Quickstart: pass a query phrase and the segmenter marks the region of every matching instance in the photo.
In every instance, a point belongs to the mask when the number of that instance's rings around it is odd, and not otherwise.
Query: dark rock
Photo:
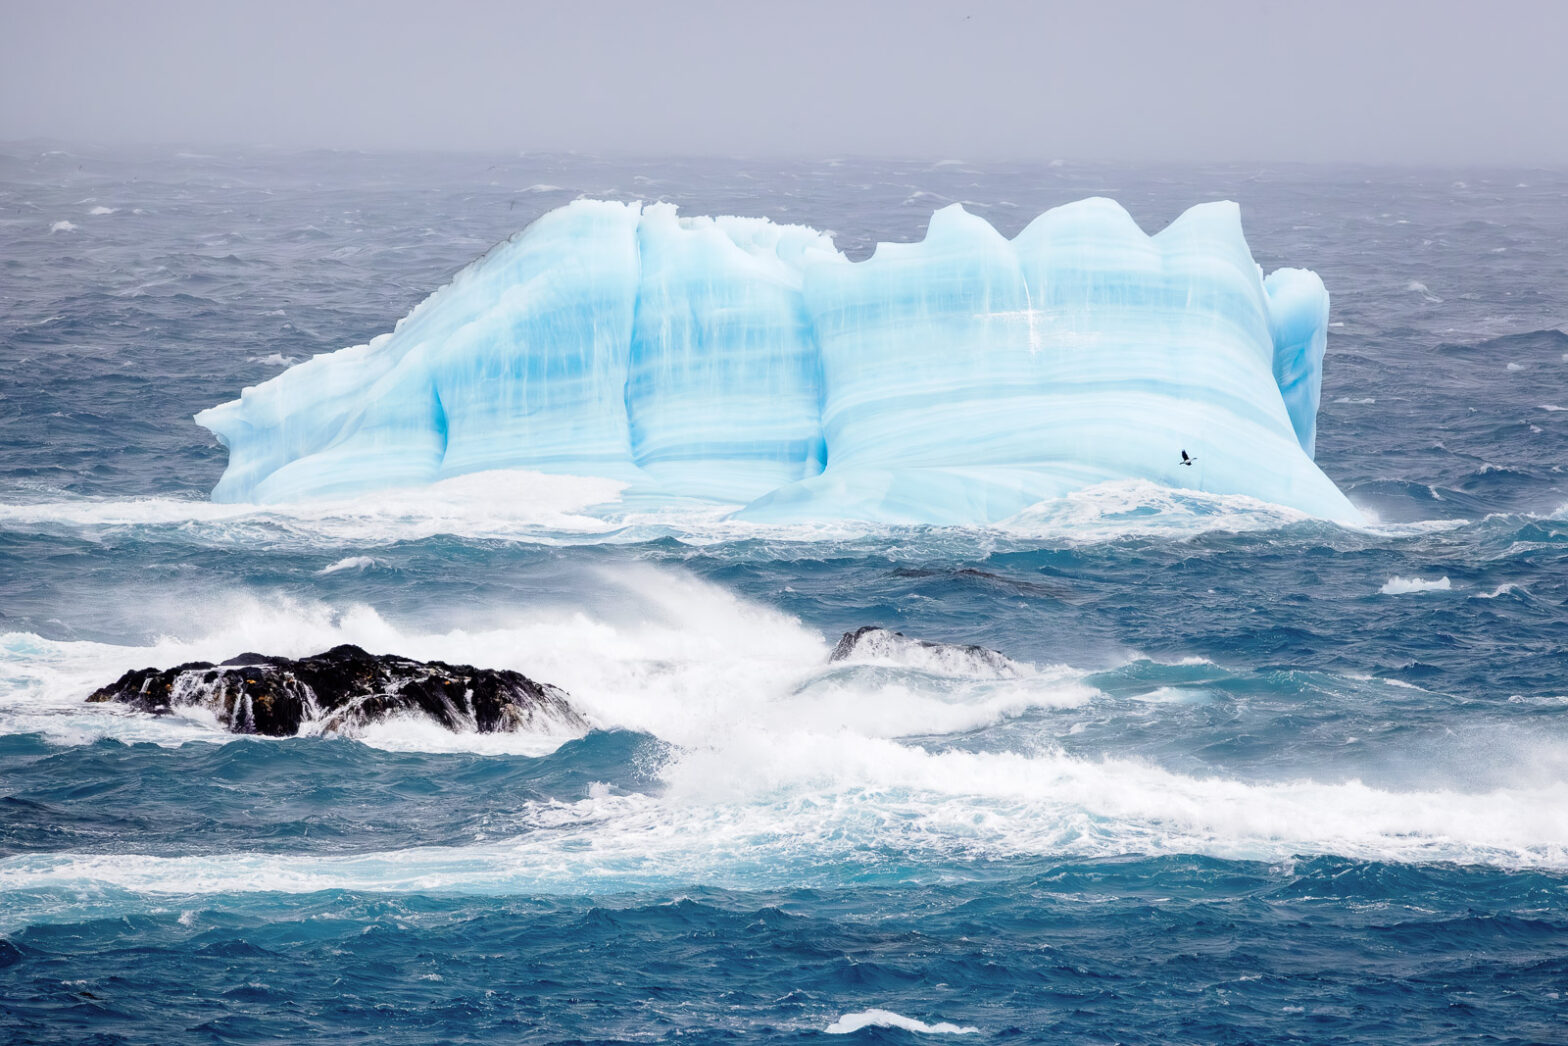
[[[286,663],[289,659],[250,652],[246,652],[235,656],[220,663],[220,667],[262,664],[275,664]]]
[[[352,735],[364,726],[399,714],[418,713],[453,731],[510,732],[519,730],[586,729],[587,724],[568,704],[565,692],[512,671],[417,661],[391,655],[372,655],[355,645],[341,645],[319,655],[296,659],[246,653],[217,664],[193,662],[162,670],[153,668],[132,671],[87,697],[89,702],[119,702],[158,716],[178,707],[208,707],[231,732],[275,736],[334,733]]]
[[[948,644],[908,638],[899,632],[875,626],[865,626],[842,635],[829,658],[830,663],[856,659],[893,661],[913,667],[929,668],[950,673],[1013,676],[1020,675],[1020,666],[998,651],[972,644]]]

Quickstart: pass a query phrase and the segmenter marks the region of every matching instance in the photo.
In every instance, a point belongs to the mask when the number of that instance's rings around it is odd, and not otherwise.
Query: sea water
[[[572,157],[66,151],[10,145],[0,163],[0,1038],[21,1043],[656,1041],[1555,1041],[1568,1015],[1568,342],[1568,177],[1553,172],[1230,167],[1167,169],[861,161],[650,163]],[[932,210],[957,202],[1010,237],[1045,208],[1095,194],[1116,198],[1151,233],[1197,202],[1237,200],[1258,262],[1316,269],[1334,296],[1315,460],[1367,518],[1342,526],[1256,500],[1131,482],[1099,484],[983,528],[754,521],[636,504],[606,515],[615,482],[531,473],[479,473],[427,488],[286,506],[212,503],[226,454],[190,416],[313,355],[368,341],[496,242],[579,194],[812,225],[858,260],[880,239],[919,240]],[[236,739],[196,713],[154,719],[82,700],[125,670],[252,651],[298,656],[337,645],[518,670],[565,688],[596,728],[581,738],[457,734],[396,720],[354,739]],[[837,636],[865,624],[1002,651],[1009,663],[903,649],[829,663]]]

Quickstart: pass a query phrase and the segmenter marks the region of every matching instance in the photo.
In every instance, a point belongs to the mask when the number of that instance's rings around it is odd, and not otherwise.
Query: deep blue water
[[[943,1041],[947,1034],[874,1024],[841,1036],[825,1029],[866,1010],[977,1030],[955,1041],[1222,1042],[1568,1042],[1568,334],[1568,173],[1235,167],[1167,170],[869,163],[638,163],[580,158],[50,152],[13,144],[0,159],[0,1039],[17,1042]],[[498,486],[286,512],[207,504],[225,455],[189,416],[309,355],[368,340],[497,240],[579,194],[670,199],[697,213],[763,214],[829,229],[858,258],[879,238],[917,239],[932,208],[959,199],[1010,235],[1045,207],[1095,193],[1115,196],[1151,231],[1202,199],[1237,198],[1259,263],[1317,269],[1334,298],[1317,460],[1375,523],[1350,530],[1231,500],[1129,487],[1096,490],[1004,528],[791,532],[640,516],[601,526],[576,514],[570,491]],[[567,688],[599,728],[579,740],[450,736],[396,723],[357,739],[233,740],[197,718],[152,720],[81,701],[125,669],[259,649],[298,656],[339,643],[517,669]],[[827,665],[832,640],[863,623],[999,649],[1024,666],[1017,678],[894,663]]]

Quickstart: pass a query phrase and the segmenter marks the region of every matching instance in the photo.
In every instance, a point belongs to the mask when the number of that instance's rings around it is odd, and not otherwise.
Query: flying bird
[[[1184,448],[1181,452],[1181,464],[1185,466],[1191,466],[1196,459],[1189,456]]]

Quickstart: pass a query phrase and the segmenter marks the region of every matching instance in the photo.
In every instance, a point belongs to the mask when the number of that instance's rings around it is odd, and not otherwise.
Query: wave
[[[869,1027],[890,1028],[924,1034],[977,1034],[980,1029],[970,1026],[963,1026],[941,1021],[929,1023],[883,1009],[872,1009],[842,1015],[824,1029],[826,1034],[850,1034]]]
[[[767,737],[759,733],[725,750],[679,756],[663,770],[666,794],[594,795],[575,802],[528,802],[514,820],[522,834],[497,843],[341,855],[236,853],[173,857],[63,852],[0,860],[0,888],[8,923],[37,917],[31,905],[114,892],[151,896],[348,891],[552,895],[678,889],[694,883],[737,889],[813,887],[958,875],[980,863],[1023,858],[1198,854],[1223,859],[1279,862],[1316,854],[1392,863],[1447,863],[1561,871],[1568,867],[1568,829],[1560,815],[1568,784],[1470,795],[1441,790],[1396,792],[1352,782],[1329,786],[1305,780],[1265,784],[1171,773],[1130,760],[1093,760],[1053,754],[933,752],[892,742],[835,735]]]
[[[1473,345],[1474,349],[1487,351],[1506,350],[1513,351],[1534,349],[1539,351],[1552,352],[1568,349],[1568,332],[1558,328],[1544,328],[1504,335],[1483,340]]]
[[[1380,594],[1391,595],[1447,591],[1452,588],[1450,579],[1446,576],[1436,579],[1425,579],[1418,577],[1407,577],[1393,576],[1388,579],[1380,589]]]
[[[381,561],[373,557],[360,555],[343,558],[317,571],[317,575],[327,575],[347,571],[363,571],[383,565]]]
[[[184,498],[160,497],[122,499],[78,498],[0,504],[0,527],[136,528],[178,528],[189,536],[227,544],[319,541],[358,544],[420,539],[438,535],[547,541],[555,534],[590,539],[617,529],[615,523],[585,513],[589,507],[615,501],[625,485],[612,480],[510,471],[474,474],[424,488],[390,491],[376,496],[263,508]]]
[[[647,790],[525,803],[508,822],[512,837],[479,845],[403,849],[353,855],[223,853],[198,856],[56,853],[0,861],[0,891],[175,893],[349,890],[507,893],[661,889],[700,883],[741,888],[841,883],[845,875],[906,877],[914,867],[963,869],[979,861],[1063,855],[1192,854],[1269,862],[1322,853],[1377,861],[1475,863],[1510,868],[1568,868],[1568,784],[1560,773],[1503,775],[1485,791],[1463,790],[1442,772],[1412,787],[1345,776],[1323,781],[1301,768],[1263,780],[1222,769],[1169,768],[1135,756],[1074,752],[1061,745],[1080,709],[1142,717],[1163,706],[1142,699],[1158,686],[1131,686],[1130,706],[1118,709],[1089,675],[1068,666],[1020,665],[1016,679],[913,662],[829,663],[830,640],[790,615],[677,571],[635,566],[592,575],[559,605],[509,609],[479,628],[431,631],[392,622],[370,607],[232,597],[211,605],[190,605],[187,631],[135,648],[14,633],[0,637],[0,733],[40,733],[58,745],[108,737],[171,744],[232,739],[208,720],[128,715],[81,703],[86,692],[129,667],[225,657],[245,648],[298,657],[344,641],[378,652],[520,670],[565,688],[593,725],[649,735],[660,743]],[[545,753],[566,740],[518,735],[462,735],[392,722],[367,735],[364,743],[388,750]],[[1224,672],[1200,662],[1190,671]]]
[[[372,607],[237,593],[180,602],[184,620],[145,645],[52,640],[29,633],[0,634],[0,733],[40,733],[58,743],[86,743],[104,736],[169,744],[232,738],[197,708],[159,719],[132,714],[114,705],[85,705],[86,694],[130,669],[226,659],[245,649],[299,658],[348,642],[374,652],[513,670],[565,688],[575,706],[597,725],[646,732],[677,744],[706,744],[717,734],[745,728],[789,730],[801,714],[873,736],[914,736],[977,728],[1033,708],[1081,705],[1095,694],[1072,668],[1017,665],[1011,679],[984,665],[964,674],[962,665],[921,661],[829,665],[829,640],[789,615],[678,571],[624,564],[612,570],[592,571],[554,604],[495,611],[481,627],[437,630],[393,622]],[[526,735],[455,735],[426,725],[396,720],[370,728],[360,740],[378,747],[406,750],[462,750],[533,753],[564,739]]]
[[[809,523],[771,523],[727,518],[739,506],[696,499],[682,505],[649,507],[614,480],[503,470],[459,477],[428,486],[373,493],[340,500],[265,506],[216,503],[191,497],[79,498],[0,503],[0,527],[11,529],[130,529],[177,530],[180,540],[265,548],[378,545],[441,536],[556,546],[607,543],[639,543],[673,538],[687,544],[706,546],[758,541],[809,544],[955,535],[971,546],[974,540],[1059,541],[1087,544],[1116,542],[1130,537],[1178,540],[1206,533],[1247,533],[1305,527],[1336,533],[1399,537],[1466,525],[1462,518],[1385,524],[1364,508],[1365,522],[1352,525],[1317,520],[1301,512],[1248,497],[1172,489],[1142,480],[1108,482],[1037,504],[995,525],[955,527],[877,524],[846,520]]]
[[[267,355],[248,357],[247,362],[256,363],[268,366],[289,367],[300,361],[296,357],[275,352]]]
[[[1039,539],[1064,539],[1095,542],[1147,536],[1185,536],[1208,531],[1239,531],[1274,530],[1313,520],[1309,514],[1242,495],[1211,494],[1171,488],[1145,481],[1127,481],[1097,485],[1052,501],[1042,502],[1002,522],[999,527],[1012,536]]]

